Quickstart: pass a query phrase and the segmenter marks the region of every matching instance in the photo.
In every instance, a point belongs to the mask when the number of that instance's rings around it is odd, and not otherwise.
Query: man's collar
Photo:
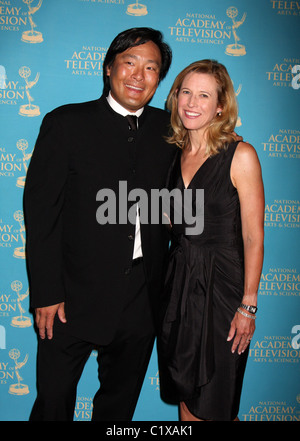
[[[123,116],[125,116],[129,114],[135,115],[139,117],[142,113],[144,109],[143,107],[135,112],[130,112],[122,106],[112,97],[111,92],[109,92],[109,94],[106,99],[113,110]]]

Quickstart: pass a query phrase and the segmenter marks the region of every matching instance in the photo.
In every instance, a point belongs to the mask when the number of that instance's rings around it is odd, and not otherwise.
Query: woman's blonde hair
[[[188,74],[193,72],[198,73],[203,73],[213,75],[216,80],[218,86],[217,90],[218,96],[218,105],[222,108],[222,112],[214,117],[206,131],[207,154],[212,156],[218,153],[220,149],[224,147],[234,139],[233,131],[234,131],[238,115],[238,108],[235,93],[232,82],[225,66],[214,60],[201,60],[193,63],[188,66],[178,74],[171,89],[167,99],[167,107],[171,112],[171,125],[173,133],[166,139],[169,143],[174,144],[183,149],[189,146],[189,134],[187,129],[183,125],[179,117],[177,109],[178,101],[178,93],[182,86],[183,81]]]

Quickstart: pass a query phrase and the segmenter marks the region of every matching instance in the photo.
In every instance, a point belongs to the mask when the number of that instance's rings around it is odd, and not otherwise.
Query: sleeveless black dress
[[[241,354],[231,352],[232,341],[226,342],[231,322],[243,296],[244,280],[243,245],[241,230],[240,205],[237,191],[231,182],[230,169],[237,142],[234,142],[214,156],[207,159],[197,171],[187,189],[193,193],[193,204],[197,202],[195,189],[204,189],[204,229],[201,234],[185,235],[187,225],[174,223],[174,210],[170,212],[172,227],[171,232],[172,236],[168,266],[161,308],[162,313],[160,334],[157,339],[161,395],[163,400],[173,403],[184,401],[191,413],[200,419],[221,420],[232,420],[237,416],[244,373],[248,354],[248,350]],[[178,188],[184,193],[185,189],[181,173],[181,152],[179,149],[169,175],[168,190]]]

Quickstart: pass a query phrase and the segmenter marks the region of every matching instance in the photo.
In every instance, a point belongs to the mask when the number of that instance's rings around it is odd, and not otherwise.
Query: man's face
[[[110,84],[112,97],[121,105],[129,111],[134,112],[146,105],[150,100],[154,94],[158,85],[161,65],[161,56],[159,48],[151,40],[147,43],[130,48],[121,53],[117,54],[113,64],[107,68],[107,74],[110,78]]]

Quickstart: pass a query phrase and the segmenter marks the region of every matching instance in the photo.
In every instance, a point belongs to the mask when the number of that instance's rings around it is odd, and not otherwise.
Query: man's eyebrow
[[[124,58],[128,57],[138,60],[139,58],[139,57],[133,54],[128,54],[130,53],[125,54],[124,52],[123,57]],[[160,66],[159,62],[156,61],[151,59],[148,59],[147,62],[150,63],[157,64],[155,65]]]

